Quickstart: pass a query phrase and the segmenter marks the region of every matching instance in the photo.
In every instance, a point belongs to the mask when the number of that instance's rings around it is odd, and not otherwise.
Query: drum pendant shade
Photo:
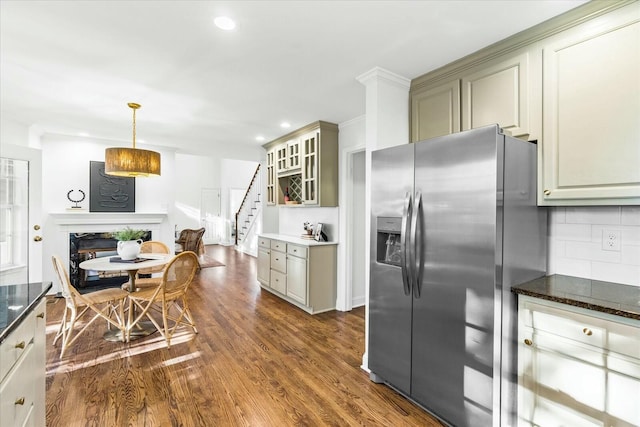
[[[137,177],[160,176],[161,172],[161,158],[159,153],[153,151],[140,149],[136,149],[136,111],[141,105],[134,103],[129,103],[128,106],[133,109],[133,148],[118,147],[108,148],[105,151],[105,173],[111,175],[127,177]]]

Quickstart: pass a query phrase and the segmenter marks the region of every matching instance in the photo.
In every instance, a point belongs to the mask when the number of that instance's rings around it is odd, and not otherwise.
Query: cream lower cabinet
[[[38,305],[22,322],[0,345],[0,427],[29,426],[45,426],[45,327],[46,323],[45,310],[46,299],[43,298]]]
[[[543,57],[543,117],[544,131],[541,149],[543,154],[539,176],[539,205],[590,205],[594,204],[635,205],[640,203],[640,3],[634,3],[545,41]]]
[[[289,244],[287,250],[287,284],[286,295],[301,304],[307,306],[307,286],[308,282],[307,277],[307,248],[300,246]]]
[[[519,295],[519,314],[518,375],[519,391],[518,426],[618,426],[640,426],[640,321]]]
[[[270,238],[259,237],[258,266],[258,280],[262,287],[311,314],[323,312],[335,309],[336,299],[337,261],[336,245],[303,245]]]
[[[264,285],[269,286],[270,282],[270,240],[263,238],[259,238],[258,243],[257,270],[257,278],[260,283]]]

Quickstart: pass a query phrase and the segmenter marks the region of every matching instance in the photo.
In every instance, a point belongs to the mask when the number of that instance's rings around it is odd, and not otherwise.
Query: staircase
[[[261,190],[260,169],[260,165],[258,165],[253,176],[238,210],[235,214],[235,243],[236,249],[246,253],[257,255],[257,236],[261,223],[260,219],[262,207],[260,188]]]

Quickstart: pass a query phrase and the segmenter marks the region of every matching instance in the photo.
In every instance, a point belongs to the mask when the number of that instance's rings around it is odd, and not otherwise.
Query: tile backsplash
[[[640,286],[640,206],[609,206],[607,207],[558,207],[550,208],[549,249],[548,274],[563,274],[587,278]],[[613,231],[613,236],[619,236],[620,251],[609,250],[607,238]],[[612,242],[611,247],[618,243]]]

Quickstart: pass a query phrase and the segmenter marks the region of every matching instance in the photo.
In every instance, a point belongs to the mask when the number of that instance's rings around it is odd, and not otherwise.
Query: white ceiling
[[[264,144],[254,139],[261,134],[267,141],[289,132],[278,125],[287,120],[294,129],[320,119],[340,124],[365,113],[364,87],[355,78],[377,66],[411,79],[581,4],[585,0],[421,1],[20,1],[0,1],[0,113],[4,119],[35,126],[41,131],[74,135],[79,133],[131,143],[131,113],[127,101],[143,104],[137,115],[138,143],[175,147],[182,152],[215,152],[215,147]],[[227,33],[213,26],[213,17],[226,14],[237,21],[237,29]]]

